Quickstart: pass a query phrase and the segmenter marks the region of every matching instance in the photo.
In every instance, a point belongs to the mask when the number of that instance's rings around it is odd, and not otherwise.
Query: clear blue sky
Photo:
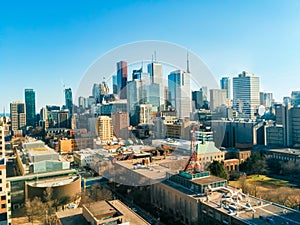
[[[211,1],[207,0],[183,1],[55,1],[0,1],[0,72],[1,80],[0,113],[4,106],[9,112],[9,102],[16,100],[24,100],[24,88],[32,88],[36,91],[37,111],[46,104],[63,104],[63,83],[75,91],[81,78],[89,66],[100,56],[111,49],[129,42],[145,40],[160,40],[173,42],[186,47],[198,55],[208,65],[217,80],[223,75],[233,77],[243,70],[254,73],[261,78],[261,90],[273,92],[276,99],[281,100],[282,96],[289,96],[292,90],[300,90],[300,1]]]

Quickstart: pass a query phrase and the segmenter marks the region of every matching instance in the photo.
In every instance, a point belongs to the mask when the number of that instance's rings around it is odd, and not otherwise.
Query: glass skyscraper
[[[190,117],[191,109],[192,111],[191,102],[191,95],[190,74],[184,71],[180,70],[178,70],[171,72],[168,76],[168,82],[169,100],[171,104],[175,108],[178,113],[178,117],[183,119],[185,117]]]
[[[70,119],[73,114],[73,103],[72,92],[71,88],[67,88],[66,90],[65,88],[65,106],[67,110],[68,108],[70,117]]]
[[[35,127],[36,125],[36,113],[35,96],[35,91],[32,89],[25,89],[25,97],[26,115],[26,125],[29,126]]]

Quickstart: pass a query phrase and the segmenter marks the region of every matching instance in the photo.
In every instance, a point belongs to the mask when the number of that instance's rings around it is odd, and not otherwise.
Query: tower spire
[[[187,73],[190,73],[189,62],[189,53],[187,49],[187,68],[186,69]]]

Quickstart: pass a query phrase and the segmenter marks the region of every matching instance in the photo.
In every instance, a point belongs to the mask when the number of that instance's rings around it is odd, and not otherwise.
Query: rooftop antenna
[[[154,61],[156,64],[157,60],[156,55],[156,51],[154,51]]]
[[[187,73],[190,73],[189,64],[189,53],[187,49]]]

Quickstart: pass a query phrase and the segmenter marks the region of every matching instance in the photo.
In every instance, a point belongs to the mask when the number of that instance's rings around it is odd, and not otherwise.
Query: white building
[[[227,95],[227,91],[224,89],[211,89],[210,92],[210,104],[211,110],[215,110],[216,108],[221,106],[224,105],[228,106],[228,100],[226,96]]]
[[[254,76],[254,74],[251,74],[247,72],[243,71],[238,77],[234,77],[233,80],[233,95],[234,109],[244,114],[248,117],[250,118],[254,118],[254,115],[259,106],[260,102],[260,84],[259,77]]]

